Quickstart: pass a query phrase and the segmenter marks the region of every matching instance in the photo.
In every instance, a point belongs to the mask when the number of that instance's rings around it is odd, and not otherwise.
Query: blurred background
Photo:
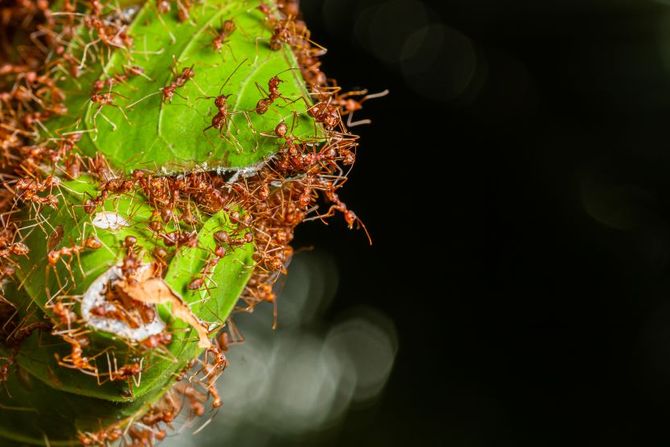
[[[342,195],[365,222],[375,242],[370,248],[363,232],[349,232],[342,222],[305,224],[298,232],[296,247],[304,249],[295,257],[279,303],[279,328],[272,332],[272,308],[235,318],[247,340],[230,351],[231,364],[221,383],[224,405],[212,424],[184,427],[197,436],[172,438],[170,446],[367,446],[434,445],[455,446],[667,445],[670,438],[670,200],[670,1],[663,0],[301,0],[314,39],[329,48],[324,69],[346,89],[390,90],[390,96],[366,103],[358,118],[372,118],[372,125],[354,128],[362,136],[358,162]]]

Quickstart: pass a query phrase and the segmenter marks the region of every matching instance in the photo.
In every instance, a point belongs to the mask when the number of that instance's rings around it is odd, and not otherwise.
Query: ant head
[[[217,108],[221,108],[225,106],[227,102],[228,97],[232,96],[232,94],[229,94],[225,95],[221,95],[216,97],[215,101],[215,105]]]

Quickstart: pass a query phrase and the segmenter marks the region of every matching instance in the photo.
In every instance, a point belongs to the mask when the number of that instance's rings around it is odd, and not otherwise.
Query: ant
[[[212,46],[215,51],[220,53],[222,49],[224,44],[227,42],[227,38],[236,30],[236,26],[234,22],[230,19],[224,21],[221,26],[221,30],[215,34],[216,35],[212,41]]]
[[[101,113],[104,106],[110,106],[118,108],[121,113],[128,122],[128,118],[122,107],[121,107],[113,103],[113,95],[124,97],[126,97],[116,92],[112,92],[111,90],[105,93],[99,93],[95,92],[91,95],[90,100],[92,104],[98,104],[98,108],[93,117],[93,124],[95,125],[97,116]],[[117,126],[112,122],[102,113],[103,118],[112,126],[113,130],[117,130]],[[99,85],[94,85],[95,90]],[[111,89],[111,83],[110,86]]]
[[[70,247],[64,247],[57,250],[52,250],[48,252],[47,257],[48,263],[53,267],[55,267],[62,256],[67,256],[71,258],[74,256],[79,256],[80,253],[86,249],[98,249],[102,247],[102,243],[95,237],[89,237],[84,240],[83,244]]]
[[[316,122],[323,124],[327,130],[332,130],[341,123],[341,117],[339,112],[339,108],[337,104],[332,103],[332,97],[329,97],[327,101],[322,101],[315,104],[307,109],[307,113],[314,118]]]
[[[270,46],[271,50],[276,51],[280,50],[283,42],[289,42],[293,34],[289,26],[293,21],[293,17],[289,15],[286,19],[280,20],[273,16],[272,11],[268,5],[262,2],[257,8],[260,12],[264,14],[267,22],[273,29],[273,33],[270,39]]]
[[[70,306],[64,304],[60,301],[58,301],[54,304],[48,304],[47,306],[58,320],[59,321],[58,326],[62,326],[67,327],[67,331],[70,332],[71,330],[72,323],[77,321],[77,314],[70,310]]]
[[[177,230],[170,232],[158,232],[158,236],[162,239],[164,244],[169,247],[176,246],[176,247],[185,246],[191,248],[197,247],[197,232],[188,232]]]
[[[220,95],[215,98],[214,104],[218,110],[217,114],[213,116],[210,126],[204,129],[203,132],[207,131],[208,129],[213,128],[221,131],[227,124],[231,114],[227,108],[227,98],[231,96],[231,94],[226,95]]]
[[[164,14],[170,11],[171,7],[169,0],[156,0],[156,6],[160,14]]]
[[[193,64],[191,67],[185,68],[182,70],[181,74],[176,77],[169,85],[162,88],[161,90],[163,97],[163,102],[171,102],[175,93],[177,88],[184,86],[186,82],[193,78],[195,75],[193,68]]]
[[[108,445],[122,437],[124,433],[119,427],[111,427],[106,429],[102,429],[97,432],[80,432],[78,435],[78,439],[82,446],[88,447],[89,446],[97,446]]]
[[[58,199],[54,194],[49,194],[45,197],[38,195],[48,189],[50,193],[54,188],[58,188],[60,184],[59,178],[49,175],[42,181],[34,179],[20,178],[15,185],[16,190],[21,191],[19,198],[23,201],[39,204],[46,204],[56,209],[58,205]]]
[[[93,94],[100,93],[105,87],[109,88],[111,93],[111,88],[115,85],[125,83],[131,76],[140,76],[147,77],[144,73],[144,69],[141,67],[136,65],[132,65],[124,68],[124,72],[115,74],[113,76],[106,79],[99,79],[94,82],[92,92]]]
[[[126,106],[126,109],[129,109],[148,98],[158,94],[162,94],[162,103],[171,102],[175,94],[182,96],[177,93],[177,89],[184,86],[187,82],[195,77],[194,64],[190,67],[183,68],[181,73],[177,75],[173,67],[172,72],[173,70],[174,79],[167,85],[161,88],[156,92],[151,93]],[[176,64],[176,60],[173,60],[173,64]]]
[[[228,103],[227,101],[231,94],[226,95],[222,94],[222,91],[232,77],[247,59],[245,59],[234,69],[226,79],[220,88],[219,95],[215,97],[214,104],[218,111],[212,118],[210,126],[206,127],[203,131],[204,132],[212,128],[219,130],[221,134],[223,130],[227,126],[232,114],[228,109]],[[209,100],[211,97],[207,97]]]
[[[236,344],[240,343],[244,341],[244,337],[231,318],[230,317],[226,324],[226,328],[222,329],[216,338],[216,345],[220,351],[227,352],[232,344]]]
[[[197,416],[202,416],[205,412],[205,408],[203,404],[206,400],[206,396],[201,393],[195,389],[192,385],[185,385],[177,388],[176,387],[176,391],[183,395],[189,402],[191,409],[192,413]]]
[[[182,22],[189,20],[190,16],[189,10],[191,6],[191,0],[177,0],[178,16],[179,21]]]
[[[296,17],[300,14],[299,7],[299,0],[285,0],[281,3],[278,3],[278,7],[282,13],[288,16]]]
[[[205,353],[203,365],[199,372],[204,373],[204,378],[206,382],[204,386],[212,397],[212,408],[218,408],[222,406],[222,402],[219,393],[215,386],[216,381],[220,374],[228,366],[228,361],[222,350],[215,346],[211,346]],[[210,360],[210,352],[213,358]]]
[[[167,269],[168,265],[168,261],[167,260],[168,254],[166,250],[157,246],[153,251],[154,264],[153,265],[155,276],[162,277],[162,272]],[[157,231],[161,231],[162,227],[155,230],[152,227],[152,230]],[[158,221],[152,221],[153,223]]]
[[[66,335],[62,335],[63,340],[71,346],[71,353],[61,359],[58,353],[54,354],[59,366],[72,369],[77,369],[88,374],[98,376],[98,369],[91,364],[88,358],[83,355],[82,340]]]
[[[187,288],[190,290],[195,290],[200,289],[203,285],[207,277],[211,275],[214,269],[220,260],[222,258],[226,255],[226,251],[222,246],[217,246],[214,253],[214,256],[207,260],[200,276],[194,279],[188,284]]]
[[[108,78],[104,80],[100,79],[96,80],[93,85],[92,91],[92,95],[91,99],[94,103],[93,96],[103,91],[102,90],[107,86],[110,90],[118,82],[123,82],[115,77],[111,77],[113,78]]]
[[[236,239],[232,239],[228,233],[224,231],[219,231],[214,233],[213,237],[217,242],[229,245],[242,245],[246,243],[251,243],[253,240],[253,233],[248,231],[245,235],[240,238]]]
[[[9,377],[10,368],[14,365],[15,361],[13,356],[9,357],[5,357],[1,358],[5,361],[0,367],[0,383],[8,381]]]
[[[172,340],[172,335],[168,332],[160,332],[162,333],[151,335],[141,342],[142,346],[149,349],[153,349],[157,348],[162,345],[165,346],[170,344]]]
[[[334,215],[335,211],[338,211],[343,214],[346,223],[349,229],[353,229],[355,223],[357,223],[364,231],[371,246],[372,244],[372,239],[365,225],[357,215],[353,211],[348,208],[335,191],[335,186],[332,184],[328,184],[325,188],[324,192],[326,197],[332,204],[329,209],[325,214],[318,216],[321,219]]]
[[[268,82],[268,88],[269,92],[265,98],[261,98],[257,103],[256,108],[256,113],[260,115],[266,113],[269,108],[274,102],[277,99],[282,96],[279,90],[279,84],[284,81],[275,75]],[[256,84],[257,88],[262,92],[260,93],[266,94],[257,82]]]
[[[118,367],[116,356],[112,353],[113,359],[113,364],[114,368],[112,371],[112,363],[110,359],[109,353],[106,353],[109,370],[107,374],[111,382],[127,380],[130,386],[132,380],[135,385],[139,387],[141,383],[141,375],[143,371],[143,361],[128,364]],[[99,381],[99,384],[104,383]]]
[[[289,17],[289,18],[281,20],[275,24],[272,35],[270,39],[270,49],[274,51],[279,51],[282,47],[282,43],[289,43],[294,34],[289,26],[293,24],[293,19]]]
[[[122,274],[128,283],[133,284],[135,283],[137,274],[142,266],[141,256],[136,248],[137,240],[135,236],[129,235],[125,237],[122,245],[125,249],[126,253],[122,262],[121,267]]]
[[[163,410],[155,407],[151,407],[147,413],[141,419],[142,423],[150,427],[156,426],[157,424],[161,423],[171,424],[174,420],[176,415],[174,409],[169,408]]]
[[[55,161],[66,158],[69,153],[76,147],[76,145],[80,140],[82,136],[82,132],[74,132],[66,135],[60,138],[56,139],[56,144],[57,148],[55,152],[52,157]]]

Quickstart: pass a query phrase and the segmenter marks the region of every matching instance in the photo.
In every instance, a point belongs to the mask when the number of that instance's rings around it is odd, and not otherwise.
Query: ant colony
[[[237,312],[251,312],[258,304],[272,305],[277,325],[276,281],[285,274],[293,253],[291,246],[297,224],[341,215],[348,228],[360,228],[370,237],[361,219],[339,197],[356,157],[360,139],[350,129],[371,120],[354,118],[367,102],[389,92],[345,91],[322,71],[320,59],[326,49],[314,42],[295,1],[223,0],[172,0],[120,3],[107,0],[65,0],[61,2],[19,1],[0,5],[3,22],[0,50],[0,153],[3,180],[0,227],[0,439],[37,445],[150,446],[165,438],[177,419],[190,421],[222,406],[216,383],[228,363],[225,352],[244,338],[232,320]]]

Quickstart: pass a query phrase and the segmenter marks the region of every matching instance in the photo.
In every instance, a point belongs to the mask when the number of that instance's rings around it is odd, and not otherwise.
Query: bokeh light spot
[[[351,375],[355,375],[356,382],[354,400],[359,402],[368,400],[378,395],[386,383],[393,367],[397,349],[396,333],[393,323],[386,317],[375,312],[370,311],[366,312],[357,312],[355,317],[349,319],[339,324],[331,330],[326,339],[326,344],[339,354],[341,363],[349,365],[347,369]]]
[[[429,23],[429,12],[422,2],[410,0],[394,0],[378,6],[372,6],[363,10],[358,17],[355,26],[355,34],[360,44],[382,61],[389,63],[396,63],[402,61],[402,47],[408,36]]]
[[[432,24],[417,30],[406,39],[402,48],[402,71],[406,81],[413,90],[425,97],[439,101],[446,101],[455,99],[462,95],[471,83],[474,77],[478,66],[477,53],[474,43],[466,36],[454,29],[442,24]]]

